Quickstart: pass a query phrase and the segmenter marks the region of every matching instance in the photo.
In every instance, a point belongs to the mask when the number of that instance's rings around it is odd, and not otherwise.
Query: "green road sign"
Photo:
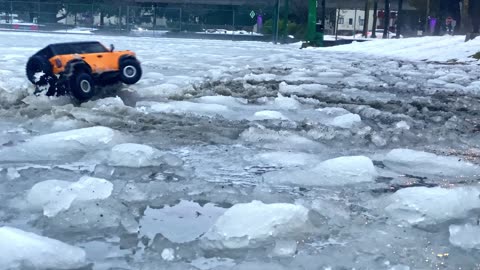
[[[250,13],[250,17],[253,19],[255,17],[256,13],[252,10]]]

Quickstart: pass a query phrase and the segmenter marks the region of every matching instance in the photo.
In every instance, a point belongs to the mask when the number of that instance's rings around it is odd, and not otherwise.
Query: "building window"
[[[344,24],[344,18],[343,17],[339,17],[338,22],[338,24]]]
[[[353,19],[351,17],[349,20],[349,25],[353,25]]]
[[[364,25],[365,22],[364,19],[359,18],[359,25]]]

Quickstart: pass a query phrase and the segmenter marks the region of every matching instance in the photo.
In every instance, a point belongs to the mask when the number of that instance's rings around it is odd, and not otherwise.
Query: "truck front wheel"
[[[139,62],[135,59],[125,59],[120,62],[120,79],[123,83],[128,84],[133,84],[137,83],[140,79],[142,75],[142,70]]]
[[[70,89],[73,96],[81,102],[87,101],[88,100],[92,98],[95,94],[95,86],[91,75],[85,72],[80,72],[78,73],[73,75],[71,79],[70,80]]]

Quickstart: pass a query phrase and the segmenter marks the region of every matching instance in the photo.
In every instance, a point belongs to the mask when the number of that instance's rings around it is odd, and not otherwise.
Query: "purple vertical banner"
[[[261,14],[260,13],[257,17],[257,33],[262,33],[263,25],[263,18]]]
[[[437,19],[435,18],[431,18],[430,21],[430,33],[434,33],[436,24],[437,23]]]

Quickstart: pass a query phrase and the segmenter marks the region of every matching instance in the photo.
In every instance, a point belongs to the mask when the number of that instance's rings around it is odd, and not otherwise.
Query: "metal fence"
[[[265,33],[262,28],[264,20],[271,19],[273,7],[228,7],[222,8],[194,7],[120,6],[110,6],[95,4],[77,4],[65,2],[47,2],[11,0],[13,1],[0,0],[0,29],[5,30],[43,31],[68,32],[78,33],[99,32],[109,33],[120,32],[136,35],[147,36],[161,35],[167,32],[200,33],[207,35],[244,35],[259,36],[271,33]]]

